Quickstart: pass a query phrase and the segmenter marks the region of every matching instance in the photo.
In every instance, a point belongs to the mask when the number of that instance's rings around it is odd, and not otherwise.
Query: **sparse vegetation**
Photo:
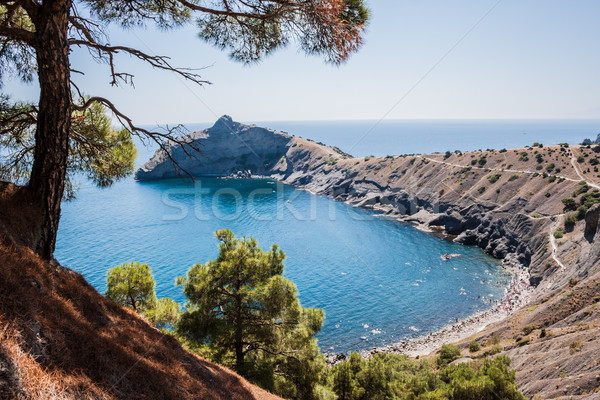
[[[487,178],[489,182],[493,184],[499,180],[502,175],[501,173],[496,173],[489,175]]]
[[[469,343],[469,351],[472,353],[479,351],[481,348],[481,346],[478,341],[473,341]]]
[[[519,175],[517,174],[513,174],[513,175],[509,177],[508,181],[513,181],[519,178]]]

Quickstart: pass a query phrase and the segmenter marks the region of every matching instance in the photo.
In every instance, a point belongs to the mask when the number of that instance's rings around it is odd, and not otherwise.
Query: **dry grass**
[[[60,266],[54,266],[40,259],[28,248],[9,238],[11,232],[0,218],[0,315],[0,398],[31,399],[230,399],[279,399],[252,385],[231,371],[187,352],[175,339],[159,332],[132,311],[122,308],[99,294],[81,275]],[[12,223],[25,220],[26,216],[20,216],[22,209],[8,209],[0,192],[0,217],[10,215]]]

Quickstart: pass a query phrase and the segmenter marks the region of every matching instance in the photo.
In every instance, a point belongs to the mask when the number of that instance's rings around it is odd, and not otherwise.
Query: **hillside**
[[[0,399],[221,399],[258,400],[278,398],[252,385],[232,371],[189,353],[174,338],[162,334],[134,312],[115,304],[98,293],[81,275],[61,266],[56,262],[49,263],[40,259],[26,246],[28,227],[33,217],[27,206],[27,200],[14,185],[2,183],[0,187]]]
[[[487,345],[483,351],[489,350],[493,343],[500,343],[503,352],[511,356],[518,371],[517,381],[525,395],[552,398],[563,396],[589,398],[600,387],[600,351],[597,303],[600,299],[600,237],[598,226],[600,206],[583,207],[579,220],[565,228],[564,199],[572,199],[575,209],[584,201],[597,202],[600,185],[597,154],[590,147],[561,145],[439,154],[354,158],[335,148],[272,130],[239,124],[224,116],[210,129],[191,135],[211,157],[205,159],[189,160],[179,148],[172,148],[172,154],[191,166],[195,175],[226,176],[266,176],[358,206],[376,209],[389,216],[416,224],[423,229],[440,232],[459,243],[478,246],[513,267],[526,266],[533,289],[529,304],[463,342],[463,347],[474,338]],[[172,164],[163,152],[159,152],[137,172],[137,179],[157,179],[174,175]]]

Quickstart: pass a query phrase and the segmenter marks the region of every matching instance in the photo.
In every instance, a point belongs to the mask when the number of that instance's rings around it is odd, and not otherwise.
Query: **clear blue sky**
[[[245,66],[229,60],[227,54],[212,48],[199,40],[193,25],[171,32],[156,30],[153,26],[128,32],[111,26],[111,43],[134,46],[154,54],[169,55],[176,66],[207,67],[201,75],[214,84],[201,87],[182,81],[170,73],[156,71],[126,57],[119,59],[120,69],[135,73],[135,87],[110,88],[107,66],[94,64],[85,51],[74,51],[72,59],[73,68],[86,71],[85,77],[74,77],[87,94],[107,96],[139,124],[208,122],[225,113],[241,121],[308,120],[435,118],[600,118],[600,0],[501,0],[495,9],[460,42],[462,38],[498,0],[370,0],[372,17],[363,48],[341,67],[324,64],[322,60],[299,53],[293,45],[252,66]],[[4,88],[16,98],[35,99],[38,93],[34,86],[26,87],[10,83]],[[457,46],[392,111],[388,112],[453,46]]]

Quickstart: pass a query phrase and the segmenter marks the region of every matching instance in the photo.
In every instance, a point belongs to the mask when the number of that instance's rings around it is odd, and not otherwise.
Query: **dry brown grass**
[[[9,238],[11,231],[1,218],[10,214],[11,224],[28,219],[21,214],[24,208],[9,208],[0,192],[0,288],[0,398],[35,399],[225,399],[279,399],[252,385],[231,371],[188,352],[173,338],[161,333],[132,311],[122,308],[99,294],[81,275],[58,265],[54,266],[40,259],[28,248]]]

